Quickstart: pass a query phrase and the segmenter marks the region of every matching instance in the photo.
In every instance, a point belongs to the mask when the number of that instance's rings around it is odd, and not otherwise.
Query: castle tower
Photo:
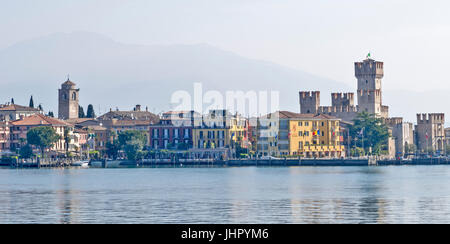
[[[69,119],[78,118],[79,108],[79,89],[75,88],[76,84],[69,80],[69,77],[66,82],[65,82],[61,85],[61,89],[59,89],[59,97],[58,118],[64,120]]]
[[[384,76],[383,63],[368,58],[361,62],[355,62],[355,75],[357,79],[357,94],[358,108],[359,112],[366,112],[374,114],[378,117],[388,117],[388,107],[382,105],[382,91],[381,80]]]
[[[309,92],[311,91],[301,91],[300,93],[299,91],[300,100],[299,98],[300,104],[300,113],[305,114],[317,114],[319,110],[320,102],[320,93],[319,91],[315,91]]]
[[[417,114],[416,136],[418,149],[423,152],[429,151],[430,150],[434,152],[440,151],[442,153],[444,149],[445,145],[445,115],[442,113],[432,113],[428,114]]]

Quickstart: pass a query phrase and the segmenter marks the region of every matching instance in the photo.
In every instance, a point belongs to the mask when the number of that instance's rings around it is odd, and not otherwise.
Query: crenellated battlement
[[[417,114],[417,124],[441,124],[445,123],[445,114],[443,113],[427,113],[429,114],[424,113],[422,114]]]
[[[332,93],[331,96],[332,102],[332,106],[337,107],[344,106],[342,107],[349,106],[354,106],[354,93]]]
[[[308,98],[312,99],[317,98],[315,99],[320,98],[320,91],[300,91],[299,94],[300,94],[300,98],[303,99],[308,99]]]
[[[318,110],[320,114],[321,113],[340,113],[353,112],[357,112],[357,108],[354,106],[320,106]]]
[[[404,123],[403,122],[403,118],[401,117],[394,117],[390,118],[385,118],[384,120],[385,124],[392,126],[400,124]]]
[[[367,76],[374,76],[377,78],[382,78],[384,75],[383,62],[376,61],[371,59],[367,59],[361,62],[355,62],[355,75],[358,79],[358,77]]]

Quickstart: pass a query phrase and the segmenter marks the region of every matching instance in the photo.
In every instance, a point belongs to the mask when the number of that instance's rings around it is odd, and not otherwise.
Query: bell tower
[[[59,97],[58,118],[64,120],[69,119],[78,118],[79,108],[79,89],[76,89],[76,84],[69,80],[69,77],[66,82],[65,82],[61,85],[61,89],[59,89]]]

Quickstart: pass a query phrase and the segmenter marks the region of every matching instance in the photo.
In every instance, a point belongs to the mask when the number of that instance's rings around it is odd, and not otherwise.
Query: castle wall
[[[419,151],[425,152],[428,150],[435,152],[444,150],[445,142],[445,126],[444,128],[445,121],[445,117],[443,113],[433,113],[429,114],[417,114],[416,136],[417,140],[417,146]]]

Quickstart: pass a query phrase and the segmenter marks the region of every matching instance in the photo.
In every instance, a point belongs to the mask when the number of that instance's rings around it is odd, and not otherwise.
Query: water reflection
[[[281,168],[181,168],[149,169],[27,170],[16,170],[0,169],[0,223],[60,223],[64,224],[77,223],[446,223],[450,222],[450,188],[445,187],[450,183],[450,168],[446,166],[415,166],[411,167],[303,167]]]

